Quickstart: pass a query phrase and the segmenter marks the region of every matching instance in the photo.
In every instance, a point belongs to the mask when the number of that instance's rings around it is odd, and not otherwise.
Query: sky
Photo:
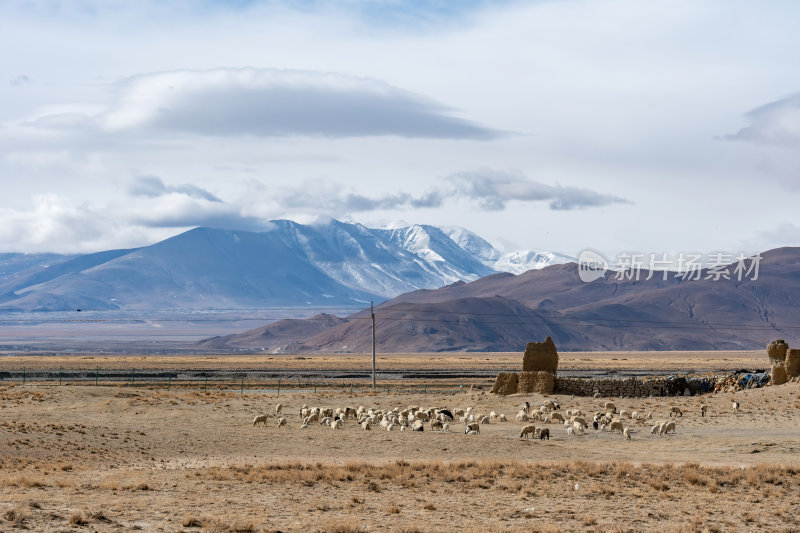
[[[0,0],[0,252],[85,252],[147,245],[197,226],[266,231],[270,219],[289,218],[305,224],[332,218],[375,226],[395,221],[465,227],[504,250],[549,250],[575,256],[586,247],[605,253],[756,252],[800,243],[800,175],[800,71],[798,67],[800,2],[725,0],[540,0],[536,1],[252,0],[136,0]]]

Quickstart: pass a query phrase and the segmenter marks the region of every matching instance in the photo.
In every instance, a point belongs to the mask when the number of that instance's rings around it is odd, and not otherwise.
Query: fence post
[[[243,390],[244,376],[242,376],[241,381],[241,387],[240,394],[243,394]]]
[[[131,377],[130,384],[132,388],[134,385],[134,372],[132,369],[131,373]]]
[[[59,369],[59,385],[62,385],[62,366],[60,366]]]
[[[317,391],[316,388],[316,383],[313,383],[312,381],[312,383],[314,390],[314,394],[315,396]]]
[[[23,368],[23,386],[25,386],[26,382],[26,370],[27,369]]]
[[[168,386],[167,390],[169,391],[171,388],[171,376],[168,376]]]
[[[96,378],[95,383],[96,387],[98,385],[99,371],[99,364],[96,368]]]
[[[353,385],[351,382],[350,387],[350,395],[352,395],[353,391]]]
[[[278,380],[277,395],[279,398],[280,393],[281,379],[279,378]]]
[[[204,381],[204,392],[207,392],[207,390],[208,376],[206,373]]]

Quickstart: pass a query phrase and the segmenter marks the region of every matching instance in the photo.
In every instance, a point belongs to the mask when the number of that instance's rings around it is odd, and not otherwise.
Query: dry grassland
[[[371,354],[326,354],[322,355],[297,355],[135,356],[63,355],[49,356],[0,356],[0,368],[11,370],[52,370],[62,367],[66,370],[121,369],[161,370],[204,369],[280,369],[284,368],[318,370],[371,369]],[[630,369],[637,370],[688,372],[694,369],[731,370],[769,366],[763,350],[752,351],[612,352],[559,352],[559,370]],[[521,362],[521,353],[476,353],[419,354],[377,354],[379,369],[470,369],[477,368],[495,370],[519,369]]]
[[[521,424],[513,419],[519,405],[526,400],[540,405],[542,395],[518,395],[502,398],[478,391],[449,394],[299,394],[209,393],[122,387],[16,385],[0,387],[0,530],[63,531],[476,531],[800,531],[800,384],[697,397],[614,399],[618,409],[653,413],[653,418],[642,422],[627,420],[634,439],[626,442],[621,435],[589,429],[585,436],[568,436],[562,426],[550,424],[550,441],[519,439]],[[450,432],[364,431],[351,420],[340,431],[316,424],[301,430],[298,409],[304,404],[326,407],[473,407],[477,413],[504,412],[510,421],[482,425],[480,435],[466,436],[456,420]],[[650,427],[656,419],[668,420],[671,405],[683,409],[675,435],[652,437]],[[555,396],[563,410],[577,408],[589,413],[602,410],[604,399]],[[289,424],[278,429],[274,413],[266,427],[251,424],[255,414],[272,413],[280,400]],[[699,416],[702,401],[711,406],[708,417]],[[738,415],[730,409],[734,398],[742,404]]]

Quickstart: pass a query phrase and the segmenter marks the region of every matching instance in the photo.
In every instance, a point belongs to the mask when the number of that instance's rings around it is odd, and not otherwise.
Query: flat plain
[[[617,409],[653,415],[641,421],[625,419],[633,438],[589,428],[583,436],[569,436],[562,425],[532,422],[550,429],[550,440],[523,439],[515,415],[524,400],[538,407],[545,398],[535,394],[498,397],[479,387],[429,392],[325,389],[286,393],[181,390],[146,385],[40,384],[0,384],[0,530],[69,531],[579,531],[639,531],[657,528],[667,531],[797,531],[800,527],[800,383],[690,397],[613,398]],[[304,405],[326,407],[407,408],[473,408],[473,413],[504,413],[509,421],[481,425],[479,435],[465,435],[460,422],[450,422],[450,432],[364,430],[351,419],[339,431],[317,423],[302,429],[299,408]],[[265,356],[173,357],[0,357],[0,370],[32,367],[126,365],[136,369],[181,365],[219,369],[306,365],[310,368],[366,365],[365,356]],[[631,352],[562,354],[561,367],[646,369],[745,368],[767,365],[764,352]],[[382,364],[418,368],[473,368],[488,364],[514,368],[521,363],[521,354],[382,355]],[[563,411],[577,408],[588,414],[604,410],[605,398],[552,395]],[[682,409],[675,434],[653,436],[650,427],[659,420],[668,421],[673,405]],[[288,424],[277,428],[275,404],[281,403]],[[257,414],[269,414],[267,426],[252,424]],[[699,411],[703,402],[710,407],[706,418]],[[732,411],[732,400],[740,402],[739,413]]]

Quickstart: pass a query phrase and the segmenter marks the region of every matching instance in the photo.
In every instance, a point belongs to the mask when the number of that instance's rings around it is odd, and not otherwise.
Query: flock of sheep
[[[347,420],[355,422],[364,430],[379,428],[388,431],[424,431],[427,423],[428,430],[447,432],[451,430],[450,423],[458,420],[466,435],[479,435],[481,425],[508,421],[504,413],[498,414],[494,411],[487,414],[476,413],[472,406],[464,409],[424,408],[418,406],[398,407],[386,410],[363,407],[326,408],[304,405],[300,408],[301,430],[316,424],[341,430]],[[562,414],[560,405],[552,399],[547,399],[538,408],[526,401],[521,405],[516,417],[517,421],[525,423],[520,432],[519,438],[551,439],[549,427],[537,426],[533,423],[549,424],[562,423],[568,436],[584,435],[590,424],[588,415],[578,409],[566,409]],[[645,414],[639,411],[618,410],[613,402],[607,400],[603,405],[603,410],[591,414],[591,424],[594,430],[620,433],[627,440],[631,440],[632,429],[626,423],[644,424],[653,417],[652,411]],[[657,421],[651,428],[651,434],[661,436],[676,432],[676,421]],[[282,414],[283,404],[277,404],[274,409],[278,427],[286,426],[287,418]],[[261,414],[254,418],[253,425],[267,425],[269,415]],[[674,405],[669,412],[670,418],[683,417],[683,411]],[[705,417],[709,407],[703,403],[700,407],[701,416]],[[734,413],[738,412],[739,402],[733,401],[732,408]]]

